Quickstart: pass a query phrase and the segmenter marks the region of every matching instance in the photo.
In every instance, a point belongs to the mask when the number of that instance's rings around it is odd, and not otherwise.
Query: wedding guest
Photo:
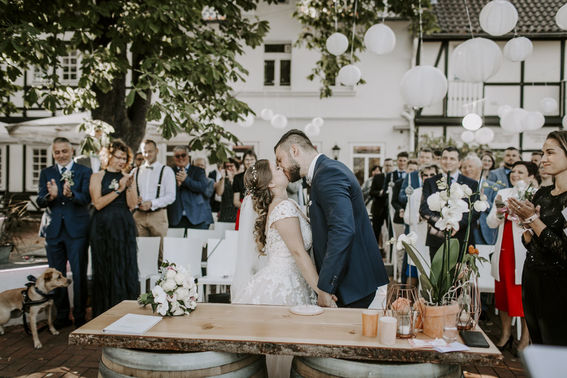
[[[386,174],[384,186],[384,192],[388,193],[389,199],[388,205],[392,207],[391,200],[393,198],[393,189],[397,182],[402,180],[407,176],[407,171],[406,173],[409,158],[409,154],[403,150],[402,152],[398,153],[396,162],[397,166],[397,169],[391,172]],[[391,219],[387,216],[388,228],[391,229],[396,237],[404,233],[404,228],[403,219],[400,218],[399,209],[393,208],[393,218]]]
[[[441,163],[441,167],[444,172],[424,181],[420,211],[421,216],[426,219],[429,225],[426,243],[429,249],[432,262],[434,256],[442,245],[444,241],[444,231],[436,228],[435,224],[440,217],[440,213],[430,210],[426,199],[433,193],[440,191],[437,183],[444,175],[447,179],[449,185],[453,182],[469,186],[473,193],[477,192],[478,186],[477,182],[461,174],[459,170],[460,162],[460,153],[458,149],[452,146],[448,146],[443,149]],[[468,244],[471,239],[466,240],[466,233],[468,222],[468,212],[465,212],[459,224],[459,229],[457,232],[453,231],[452,237],[458,239],[461,245]],[[478,213],[473,210],[471,229],[475,227],[476,221],[478,217]],[[474,195],[472,200],[475,200]]]
[[[371,167],[371,171],[370,177],[369,177],[365,180],[362,186],[362,191],[365,203],[366,204],[368,205],[372,199],[370,193],[374,176],[375,176],[380,173],[382,173],[381,168],[379,165],[375,165]]]
[[[137,230],[131,211],[138,205],[138,200],[133,176],[122,172],[132,163],[132,153],[129,147],[117,138],[101,151],[101,166],[104,170],[92,175],[90,183],[90,191],[93,204],[96,210],[93,216],[90,228],[90,244],[92,256],[93,284],[93,317],[98,315],[124,300],[136,300],[139,293],[136,238]]]
[[[209,178],[213,179],[215,192],[213,198],[212,196],[210,200],[211,210],[214,213],[218,213],[220,209],[221,197],[216,193],[217,189],[225,185],[221,181],[223,177],[222,171],[224,163],[220,162],[216,164],[215,168],[208,173]]]
[[[159,236],[161,239],[160,245],[159,260],[161,263],[163,252],[163,238],[167,233],[168,225],[167,206],[173,203],[176,198],[176,177],[172,169],[157,161],[158,149],[156,144],[152,139],[147,139],[141,143],[141,148],[145,162],[138,168],[134,169],[133,174],[136,185],[138,200],[138,206],[134,215],[138,232],[138,236]]]
[[[387,158],[384,160],[383,171],[384,175],[394,171],[395,169],[393,159],[389,158]]]
[[[233,200],[233,181],[240,164],[234,158],[229,158],[229,161],[224,163],[224,168],[221,172],[222,177],[220,182],[222,185],[216,187],[216,194],[221,197],[221,201],[218,218],[219,222],[235,222],[236,220],[237,209],[234,205]]]
[[[442,150],[437,149],[433,151],[433,162],[439,166],[441,165],[442,151]]]
[[[531,188],[537,188],[537,167],[531,162],[518,161],[513,165],[510,177],[511,188],[506,188],[499,190],[490,213],[487,218],[487,222],[490,227],[498,230],[498,236],[491,261],[492,265],[492,274],[495,279],[495,306],[499,311],[502,332],[499,341],[495,344],[500,348],[512,347],[513,340],[511,324],[513,317],[522,317],[522,336],[517,350],[522,350],[528,345],[529,337],[522,304],[522,272],[526,255],[526,250],[521,240],[523,229],[516,218],[508,212],[505,203],[510,197],[524,197],[530,193]]]
[[[553,176],[545,172],[545,170],[542,164],[540,164],[538,169],[540,178],[540,187],[544,187],[551,186],[554,184],[553,180]]]
[[[504,166],[490,171],[488,176],[488,180],[495,182],[506,187],[510,187],[509,177],[512,167],[515,162],[520,160],[520,154],[518,149],[514,147],[508,147],[505,151],[503,162]]]
[[[411,190],[407,190],[408,187],[415,189],[421,187],[422,183],[420,179],[420,173],[418,169],[416,169],[404,178],[400,189],[399,200],[404,208],[407,202],[407,198],[408,194],[414,192]],[[428,148],[424,148],[419,151],[418,156],[418,168],[423,168],[423,167],[431,165],[433,161],[433,151]]]
[[[482,166],[482,170],[481,177],[488,180],[488,176],[490,172],[496,168],[496,162],[493,154],[489,151],[484,151],[481,156]]]
[[[533,151],[531,155],[531,162],[535,164],[539,167],[540,165],[543,154],[543,152],[541,151]]]
[[[62,137],[58,137],[53,140],[52,147],[52,156],[56,164],[41,170],[39,180],[39,188],[37,202],[41,208],[45,208],[40,225],[40,236],[45,238],[45,247],[49,266],[56,269],[66,275],[68,260],[73,277],[73,316],[76,327],[80,326],[85,323],[85,316],[87,297],[88,233],[89,221],[89,212],[88,207],[91,201],[89,194],[89,181],[92,173],[91,169],[73,162],[73,149],[68,139]],[[55,328],[61,328],[71,325],[69,317],[70,307],[67,288],[58,288],[55,292],[54,302],[57,313],[54,324]]]
[[[133,166],[133,168],[139,168],[144,162],[144,157],[142,153],[143,152],[137,152],[134,157]]]
[[[567,311],[567,236],[564,231],[567,227],[567,222],[562,212],[567,206],[567,131],[552,131],[547,137],[542,149],[544,153],[541,163],[544,167],[544,171],[554,177],[554,185],[540,188],[531,201],[523,201],[512,198],[508,199],[508,208],[512,210],[529,230],[523,233],[523,242],[527,249],[522,280],[524,314],[532,343],[567,346],[567,323],[564,316]]]
[[[386,219],[388,208],[387,200],[388,200],[386,192],[384,191],[385,173],[379,173],[372,177],[372,181],[371,188],[369,193],[372,201],[371,210],[373,231],[380,248],[383,248],[382,231],[382,227]]]
[[[244,168],[241,173],[237,174],[234,178],[233,183],[233,205],[239,210],[246,193],[246,189],[244,183],[244,174],[247,169],[251,166],[256,163],[257,159],[256,155],[253,150],[249,150],[244,153],[243,160],[243,164]],[[239,213],[237,210],[237,213],[235,229],[238,230],[238,223]]]

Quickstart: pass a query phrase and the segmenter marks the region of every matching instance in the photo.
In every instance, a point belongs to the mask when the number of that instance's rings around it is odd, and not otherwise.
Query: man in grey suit
[[[513,164],[521,159],[519,150],[513,146],[506,148],[503,160],[504,160],[504,166],[500,168],[492,170],[489,174],[487,178],[488,180],[499,184],[504,187],[510,187],[509,177]]]

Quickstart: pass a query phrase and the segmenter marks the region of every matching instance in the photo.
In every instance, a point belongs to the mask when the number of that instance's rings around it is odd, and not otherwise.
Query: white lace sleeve
[[[288,200],[285,200],[276,205],[271,214],[270,217],[268,226],[271,227],[273,223],[277,222],[279,220],[287,218],[298,217],[300,216],[296,207],[293,203]]]

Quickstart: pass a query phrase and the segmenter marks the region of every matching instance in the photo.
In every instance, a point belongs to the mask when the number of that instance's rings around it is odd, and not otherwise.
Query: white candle
[[[395,317],[384,316],[379,318],[378,322],[379,324],[378,328],[379,330],[379,340],[380,344],[387,345],[394,345],[396,340],[396,336],[397,320]]]

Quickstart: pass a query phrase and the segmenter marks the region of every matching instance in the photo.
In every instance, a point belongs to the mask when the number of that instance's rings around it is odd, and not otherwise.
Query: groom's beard
[[[287,170],[288,175],[288,179],[290,183],[295,182],[301,179],[300,172],[300,168],[299,164],[295,161],[292,161],[292,165]]]

